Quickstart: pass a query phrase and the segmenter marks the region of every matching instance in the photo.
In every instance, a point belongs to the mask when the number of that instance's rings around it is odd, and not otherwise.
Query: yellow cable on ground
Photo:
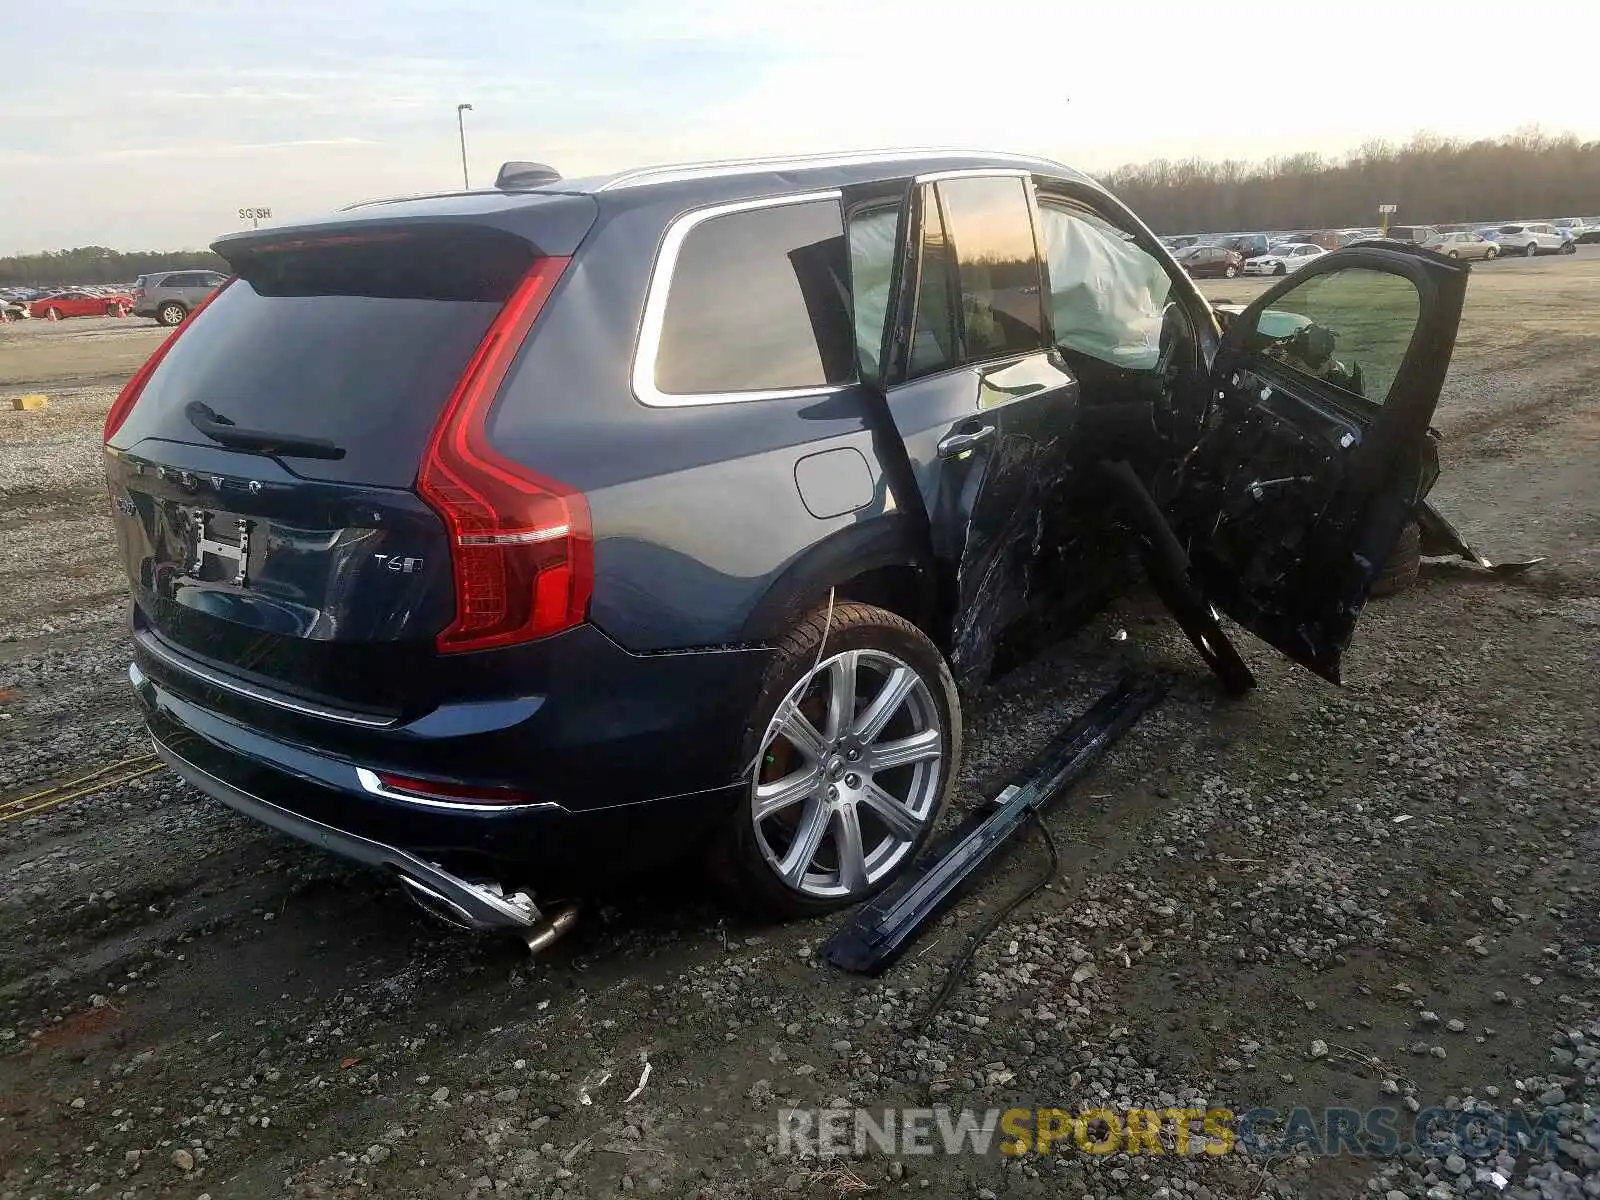
[[[0,802],[0,810],[25,804],[31,801],[43,799],[66,788],[71,788],[98,778],[121,768],[153,761],[155,756],[145,752],[96,769],[74,779],[10,800]]]
[[[157,762],[126,774],[111,776],[74,791],[55,796],[35,806],[5,813],[0,816],[0,824],[57,807],[72,800],[99,793],[162,769],[165,764]],[[49,793],[43,792],[23,799],[33,799]]]

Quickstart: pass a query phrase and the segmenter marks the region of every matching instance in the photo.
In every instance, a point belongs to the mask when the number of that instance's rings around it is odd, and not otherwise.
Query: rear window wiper
[[[202,402],[192,401],[185,408],[186,417],[196,429],[218,443],[236,449],[272,457],[283,456],[330,460],[341,460],[347,451],[326,439],[312,438],[240,427]]]

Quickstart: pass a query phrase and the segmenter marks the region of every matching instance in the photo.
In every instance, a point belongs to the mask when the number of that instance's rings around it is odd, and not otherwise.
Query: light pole
[[[464,129],[464,111],[473,111],[473,105],[469,103],[461,103],[456,106],[458,121],[458,130],[460,141],[464,189],[470,190],[470,184],[468,174],[467,156]]]

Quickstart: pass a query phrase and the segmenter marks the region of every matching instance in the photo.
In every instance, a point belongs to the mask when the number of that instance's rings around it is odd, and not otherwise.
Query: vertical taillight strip
[[[418,477],[418,493],[441,515],[449,534],[456,607],[454,621],[436,638],[439,651],[449,653],[487,649],[531,641],[569,628],[584,620],[593,586],[592,534],[587,503],[579,492],[507,458],[492,446],[486,428],[489,411],[521,346],[570,260],[566,258],[537,259],[488,329],[445,406],[429,442]]]

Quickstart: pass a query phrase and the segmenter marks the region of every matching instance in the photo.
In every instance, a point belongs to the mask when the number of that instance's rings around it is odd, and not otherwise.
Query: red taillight
[[[457,784],[451,782],[418,778],[382,772],[373,772],[369,778],[374,777],[385,791],[425,800],[492,805],[518,805],[530,803],[532,799],[524,793],[506,788]]]
[[[158,347],[123,388],[108,412],[103,432],[103,441],[108,443],[130,414],[137,400],[157,368],[178,338],[191,327],[196,317],[232,283],[233,279],[229,278],[191,311],[185,319]]]
[[[449,532],[456,605],[455,619],[436,639],[439,652],[449,653],[501,647],[549,636],[583,621],[593,587],[593,548],[588,505],[580,493],[506,458],[491,446],[485,428],[487,416],[512,361],[570,259],[548,258],[536,261],[489,328],[448,401],[428,445],[418,477],[418,492],[442,517]]]

